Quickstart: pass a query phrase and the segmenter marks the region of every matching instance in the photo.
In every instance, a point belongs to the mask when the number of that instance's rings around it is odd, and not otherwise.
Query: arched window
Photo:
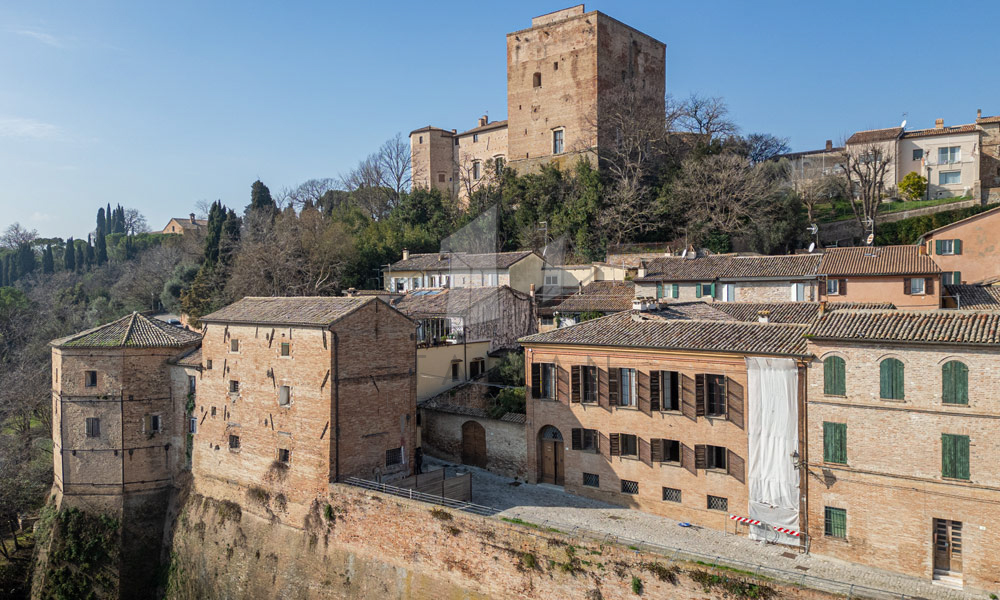
[[[959,361],[949,361],[942,366],[942,402],[948,404],[968,405],[968,367],[963,363]]]
[[[541,73],[536,71],[533,75],[533,87],[537,88],[541,86]]]
[[[541,430],[539,434],[540,439],[562,441],[563,439],[561,432],[556,428],[552,426],[548,425]]]
[[[846,365],[843,358],[836,356],[830,356],[824,360],[824,394],[829,395],[846,396]]]
[[[880,398],[887,399],[900,400],[904,399],[904,366],[902,362],[894,358],[887,358],[880,363]]]

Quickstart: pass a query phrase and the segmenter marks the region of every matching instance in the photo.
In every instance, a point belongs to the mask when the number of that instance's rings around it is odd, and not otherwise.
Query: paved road
[[[795,573],[874,588],[931,600],[962,600],[970,598],[988,598],[986,594],[959,591],[932,584],[928,581],[812,554],[802,554],[777,545],[764,543],[706,528],[683,528],[674,520],[569,494],[555,486],[523,484],[512,485],[513,480],[473,467],[458,466],[431,458],[425,458],[425,470],[448,465],[450,477],[456,470],[472,472],[472,502],[498,509],[501,517],[517,518],[540,525],[545,523],[562,531],[578,528],[601,534],[633,539],[669,547],[740,562],[758,564]],[[830,586],[830,590],[841,590],[840,586]]]

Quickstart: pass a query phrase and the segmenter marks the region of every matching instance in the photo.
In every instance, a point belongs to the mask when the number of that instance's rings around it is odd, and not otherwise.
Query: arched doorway
[[[564,485],[563,444],[563,438],[561,432],[553,426],[545,426],[538,432],[538,482],[559,485]]]
[[[475,421],[467,421],[462,426],[462,463],[465,464],[480,467],[485,467],[487,462],[485,429],[481,424]]]

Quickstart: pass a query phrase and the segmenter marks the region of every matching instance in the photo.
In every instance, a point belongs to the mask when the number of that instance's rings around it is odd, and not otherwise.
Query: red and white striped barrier
[[[797,537],[801,537],[801,533],[795,530],[770,525],[761,521],[748,518],[736,515],[730,515],[729,519],[742,523],[760,526],[770,527],[778,532]]]
[[[760,526],[765,524],[760,521],[755,520],[745,517],[734,515],[730,515],[730,519],[742,523],[751,524]]]
[[[785,528],[779,527],[772,527],[778,532],[787,534],[792,536],[799,537],[801,534],[797,531]]]

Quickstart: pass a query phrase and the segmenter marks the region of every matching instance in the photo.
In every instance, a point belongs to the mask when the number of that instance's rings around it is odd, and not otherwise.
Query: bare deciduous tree
[[[730,153],[707,156],[699,161],[691,158],[684,161],[681,174],[673,187],[674,200],[680,203],[680,208],[691,222],[712,230],[733,234],[745,231],[766,204],[777,186],[776,177],[760,165],[753,165],[744,157]]]
[[[384,218],[397,205],[403,193],[409,191],[411,184],[409,143],[400,133],[386,142],[375,152],[360,161],[352,171],[340,178],[340,186],[351,192],[353,198],[358,205],[375,219]]]
[[[182,261],[183,255],[182,251],[176,247],[163,245],[150,248],[142,253],[138,260],[125,261],[122,267],[122,274],[112,289],[112,294],[127,306],[151,310],[160,309],[160,297],[165,284],[172,276],[177,265]]]
[[[805,181],[796,186],[802,202],[806,209],[808,220],[812,223],[816,220],[815,209],[817,204],[843,198],[847,198],[849,194],[845,178],[831,173],[812,180]]]
[[[128,235],[135,235],[141,233],[148,233],[150,229],[145,218],[138,209],[132,208],[124,209],[125,231]]]
[[[692,94],[689,98],[681,102],[678,111],[677,126],[679,130],[697,135],[704,144],[708,145],[715,141],[727,138],[738,134],[739,129],[734,122],[730,119],[728,107],[722,97],[707,97],[696,94]]]
[[[11,249],[17,249],[24,245],[29,244],[37,238],[38,234],[36,230],[30,230],[22,226],[17,221],[6,228],[0,239],[0,243],[4,247]]]
[[[855,217],[866,232],[874,234],[875,221],[887,190],[885,180],[893,163],[892,153],[886,145],[875,142],[854,146],[845,151],[845,179],[850,191],[848,195]]]

